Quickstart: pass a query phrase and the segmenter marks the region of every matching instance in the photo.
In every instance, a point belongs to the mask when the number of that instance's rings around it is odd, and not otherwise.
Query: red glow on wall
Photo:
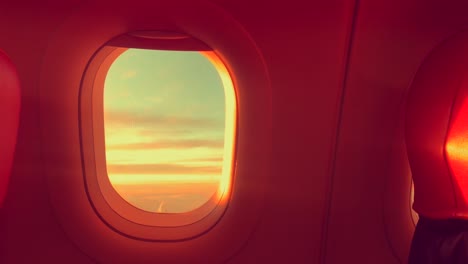
[[[468,99],[464,94],[459,98],[464,98],[455,104],[452,114],[452,121],[447,136],[445,148],[447,160],[457,186],[462,190],[462,194],[465,200],[468,201]],[[465,90],[461,92],[467,93]]]

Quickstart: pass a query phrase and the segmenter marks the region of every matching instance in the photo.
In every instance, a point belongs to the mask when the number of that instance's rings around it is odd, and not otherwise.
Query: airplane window
[[[104,88],[104,122],[107,171],[110,182],[119,195],[132,205],[145,211],[159,213],[184,213],[197,209],[214,197],[220,199],[230,188],[234,143],[236,115],[236,100],[232,82],[227,73],[220,72],[217,67],[213,52],[174,51],[151,50],[130,48],[125,51],[113,62],[106,76]]]

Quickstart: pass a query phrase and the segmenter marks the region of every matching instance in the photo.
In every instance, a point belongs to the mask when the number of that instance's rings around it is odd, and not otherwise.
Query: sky
[[[207,58],[199,52],[129,49],[116,59],[110,68],[105,81],[104,94],[104,113],[107,169],[109,178],[116,191],[131,204],[141,209],[152,212],[179,213],[193,210],[207,202],[217,190],[221,176],[223,161],[225,129],[225,97],[223,83],[217,70]]]

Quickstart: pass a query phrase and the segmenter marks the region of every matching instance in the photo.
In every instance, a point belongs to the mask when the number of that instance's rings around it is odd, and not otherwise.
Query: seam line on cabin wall
[[[349,72],[351,56],[351,53],[353,46],[356,29],[357,19],[359,7],[359,0],[355,0],[351,18],[351,24],[346,39],[347,44],[345,47],[344,58],[345,56],[344,66],[342,70],[343,77],[341,83],[340,99],[337,105],[338,109],[335,121],[335,135],[332,144],[331,156],[329,164],[328,175],[330,175],[326,185],[325,210],[322,220],[321,242],[319,256],[319,263],[326,263],[327,255],[328,231],[331,212],[333,193],[334,177],[336,173],[337,154],[339,139],[341,134],[340,131],[342,123],[344,107],[344,100],[346,92],[347,82],[349,78]]]

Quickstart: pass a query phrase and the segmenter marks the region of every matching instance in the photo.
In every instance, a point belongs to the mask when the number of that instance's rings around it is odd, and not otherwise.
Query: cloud
[[[199,147],[206,148],[224,148],[224,140],[216,140],[194,139],[189,139],[187,140],[168,140],[145,142],[132,143],[124,144],[120,144],[108,145],[105,147],[109,150],[140,150],[145,149],[143,150],[150,149],[178,149],[201,148]]]
[[[164,126],[158,127],[156,126],[152,128],[139,128],[137,132],[139,136],[146,137],[153,137],[157,135],[158,137],[163,135],[172,137],[177,136],[184,136],[189,135],[194,133],[194,130],[189,128],[183,128],[163,127]]]
[[[209,182],[195,182],[179,183],[181,182],[173,183],[161,182],[155,183],[147,182],[139,184],[114,184],[114,188],[119,192],[128,195],[135,195],[141,197],[150,197],[155,199],[162,198],[158,196],[174,196],[192,194],[196,194],[200,195],[207,194],[211,195],[217,191],[219,185],[219,181],[213,181]]]
[[[205,175],[220,174],[221,172],[221,166],[189,166],[174,164],[107,164],[107,172],[110,174],[167,174],[201,174]]]
[[[199,158],[187,159],[177,160],[176,162],[209,162],[223,162],[224,158],[221,156],[217,157],[213,157]]]
[[[136,127],[159,127],[184,128],[194,129],[195,128],[209,128],[218,129],[224,127],[222,121],[210,118],[198,118],[179,116],[156,115],[143,112],[134,113],[119,111],[106,111],[104,116],[106,121],[112,126],[127,127],[131,126]]]
[[[124,80],[129,79],[135,77],[137,74],[138,73],[134,70],[129,70],[124,72],[123,72],[120,77],[122,77],[120,78]]]

